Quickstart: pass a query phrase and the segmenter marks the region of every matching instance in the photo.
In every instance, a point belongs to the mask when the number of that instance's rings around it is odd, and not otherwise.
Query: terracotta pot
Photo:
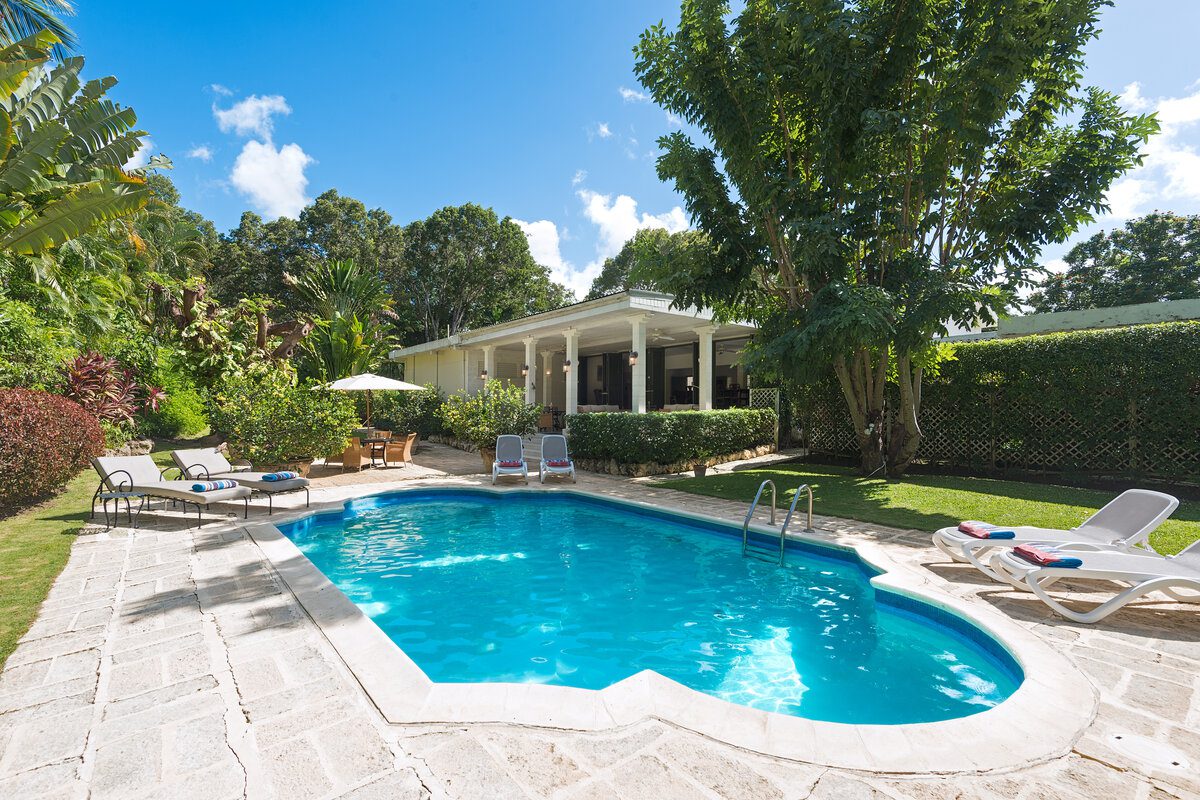
[[[693,465],[694,473],[697,478],[705,477],[708,467],[706,464],[698,463]]]
[[[495,447],[481,447],[479,451],[485,473],[490,473],[492,469],[495,458]]]

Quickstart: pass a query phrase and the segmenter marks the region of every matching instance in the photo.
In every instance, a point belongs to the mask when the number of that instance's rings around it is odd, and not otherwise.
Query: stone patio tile
[[[227,742],[224,713],[214,713],[205,716],[178,723],[164,736],[166,773],[177,775],[207,768],[222,762],[237,761]]]
[[[77,771],[83,759],[75,758],[25,771],[7,778],[0,778],[0,797],[17,799],[38,798],[72,783],[77,779]]]
[[[98,677],[94,674],[62,682],[54,683],[0,695],[0,714],[7,714],[18,710],[50,705],[63,705],[65,701],[70,707],[90,704],[94,699]],[[54,713],[47,708],[37,713]]]
[[[363,713],[361,708],[347,697],[338,695],[313,704],[306,704],[287,712],[254,724],[255,737],[259,747],[270,748],[331,723],[354,715]]]
[[[105,708],[104,719],[112,719],[162,707],[174,701],[216,688],[217,684],[216,680],[211,674],[165,686],[166,687],[125,699],[108,703]]]
[[[526,800],[530,797],[501,767],[482,745],[465,733],[454,733],[441,736],[435,748],[420,756],[436,777],[438,788],[446,797],[455,800],[475,800],[486,797],[490,800]]]
[[[103,741],[111,741],[146,730],[165,726],[173,723],[182,722],[215,713],[222,713],[227,709],[224,701],[218,692],[209,691],[191,695],[183,699],[164,705],[153,706],[140,712],[114,718],[103,718],[95,734]]]
[[[0,697],[9,692],[22,691],[39,686],[44,682],[52,664],[53,659],[43,659],[45,660],[25,664],[6,669],[0,675]]]
[[[609,780],[616,792],[615,796],[625,800],[689,800],[716,796],[704,792],[686,780],[683,776],[655,757],[647,755],[640,755],[626,764],[624,768],[615,771]]]
[[[262,756],[263,765],[278,797],[298,800],[323,796],[333,788],[333,783],[322,767],[318,753],[314,745],[305,738],[289,742],[285,745],[263,751]]]
[[[387,742],[381,737],[378,730],[364,718],[348,719],[317,731],[313,737],[323,757],[329,773],[336,783],[343,785],[354,785],[374,775],[390,769],[395,757]]]
[[[197,613],[196,618],[188,620],[166,627],[141,633],[136,633],[118,630],[114,632],[112,639],[112,649],[115,661],[119,654],[126,653],[177,639],[194,635],[202,635],[203,631],[201,619]],[[131,657],[135,659],[144,658],[144,654]]]
[[[289,685],[308,683],[333,674],[334,670],[330,662],[315,644],[305,643],[298,647],[281,651],[276,659],[276,664]]]
[[[139,796],[138,800],[231,800],[244,797],[245,780],[243,771],[235,761],[183,776],[166,775],[164,783],[146,794]],[[280,796],[280,800],[286,800],[286,796]]]
[[[841,773],[830,771],[822,776],[808,795],[808,800],[884,800],[886,796],[864,780]]]
[[[248,719],[253,725],[265,720],[291,710],[303,704],[318,702],[344,693],[347,689],[347,684],[337,677],[329,677],[311,683],[277,692],[254,699],[243,699],[242,705]]]
[[[364,786],[357,788],[339,796],[339,800],[429,800],[431,795],[413,770],[402,770],[385,776]]]
[[[1186,686],[1168,681],[1150,677],[1143,677],[1129,682],[1122,698],[1122,703],[1128,706],[1149,711],[1165,719],[1181,723],[1186,721],[1195,690],[1193,686]]]
[[[531,790],[538,796],[549,796],[585,779],[589,776],[565,750],[554,741],[525,731],[507,732],[496,730],[484,730],[477,735],[488,749],[499,754],[506,766],[507,770],[517,782]]]
[[[162,658],[167,675],[167,681],[176,682],[214,672],[214,667],[208,645],[201,639],[190,646],[174,649]]]
[[[732,800],[751,797],[761,800],[782,800],[786,796],[773,782],[743,762],[728,757],[719,749],[694,736],[671,737],[657,748],[657,754],[662,760],[691,775],[696,782],[710,789],[718,796]]]
[[[285,689],[287,685],[280,672],[275,657],[267,656],[251,661],[234,664],[231,667],[240,697],[244,700],[255,700]]]
[[[160,730],[153,729],[144,731],[98,748],[95,754],[94,770],[90,784],[91,800],[123,800],[141,792],[159,781],[162,771],[162,740]]]
[[[0,774],[14,773],[72,758],[76,758],[82,755],[93,716],[91,706],[86,706],[66,713],[49,716],[38,716],[19,725],[14,729],[0,760]]]
[[[615,732],[603,735],[577,734],[563,740],[569,750],[581,756],[591,763],[599,767],[608,767],[633,755],[647,748],[665,734],[667,729],[656,721],[638,726],[627,732]]]
[[[106,638],[107,630],[103,625],[89,628],[58,634],[24,642],[10,655],[7,665],[16,666],[98,647]]]

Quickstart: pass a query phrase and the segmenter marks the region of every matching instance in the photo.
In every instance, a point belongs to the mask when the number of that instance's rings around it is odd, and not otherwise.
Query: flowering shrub
[[[101,455],[104,450],[104,438],[97,418],[77,403],[63,397],[40,391],[18,389],[0,389],[0,507],[10,509],[16,504],[41,497],[59,489],[81,469],[87,466],[89,457]]]
[[[119,426],[133,422],[134,416],[141,409],[156,411],[166,394],[158,387],[141,387],[131,371],[120,367],[117,361],[95,352],[89,352],[73,359],[64,370],[65,394],[100,419],[114,423]]]

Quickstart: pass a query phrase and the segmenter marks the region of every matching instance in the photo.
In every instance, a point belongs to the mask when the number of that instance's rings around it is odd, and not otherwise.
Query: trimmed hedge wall
[[[567,416],[567,424],[571,453],[575,458],[613,460],[621,464],[672,463],[691,461],[745,450],[775,442],[776,416],[772,409],[728,409],[708,411],[660,412],[643,414],[598,412]]]
[[[928,462],[1001,473],[1008,471],[1071,472],[1194,480],[1200,477],[1200,322],[1179,322],[1103,330],[1072,332],[958,344],[936,378],[925,380],[920,420],[924,437],[916,458]],[[803,391],[796,401],[811,450],[820,452],[858,455],[846,407],[834,383]]]
[[[6,512],[14,510],[16,506],[48,495],[61,489],[79,471],[89,466],[89,458],[104,454],[104,438],[98,419],[77,403],[62,396],[34,390],[0,388],[0,507]]]

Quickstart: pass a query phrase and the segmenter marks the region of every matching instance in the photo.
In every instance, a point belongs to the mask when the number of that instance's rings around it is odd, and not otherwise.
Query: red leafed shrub
[[[95,352],[90,352],[77,357],[67,364],[64,370],[65,394],[100,419],[119,424],[132,422],[135,414],[141,409],[155,411],[166,396],[161,388],[141,386],[132,370],[122,368],[115,359],[109,358]]]
[[[97,418],[75,402],[64,397],[44,392],[18,388],[0,388],[0,511],[12,511],[17,504],[44,496],[59,489],[82,468],[88,466],[88,458],[104,453],[104,437]]]

